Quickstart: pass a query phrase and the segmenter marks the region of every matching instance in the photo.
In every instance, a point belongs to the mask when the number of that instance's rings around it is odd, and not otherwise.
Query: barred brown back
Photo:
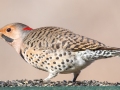
[[[43,28],[39,28],[34,30],[30,32],[24,40],[24,44],[25,43],[30,47],[34,47],[36,49],[41,49],[39,50],[46,49],[61,49],[75,51],[82,51],[87,49],[92,50],[101,50],[110,49],[115,50],[119,48],[109,47],[108,47],[104,44],[95,40],[82,36],[79,35],[67,30],[68,29],[65,29],[57,27],[41,27]]]

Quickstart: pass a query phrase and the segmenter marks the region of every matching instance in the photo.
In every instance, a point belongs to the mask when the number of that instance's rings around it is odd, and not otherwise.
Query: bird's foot
[[[45,84],[50,83],[52,81],[50,80],[44,79],[43,82]]]

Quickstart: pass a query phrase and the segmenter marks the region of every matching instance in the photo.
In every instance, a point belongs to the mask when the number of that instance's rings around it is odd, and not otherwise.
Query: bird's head
[[[9,24],[0,29],[0,38],[4,39],[4,40],[12,46],[15,47],[19,45],[17,44],[20,44],[23,39],[23,38],[33,29],[28,26],[24,24],[20,23],[11,23],[13,24]]]
[[[31,30],[33,29],[28,26],[24,24],[20,23],[11,23],[13,24],[9,24],[0,29],[0,37],[9,43],[14,42],[12,41],[16,40],[20,38],[24,38],[25,34],[26,34]]]

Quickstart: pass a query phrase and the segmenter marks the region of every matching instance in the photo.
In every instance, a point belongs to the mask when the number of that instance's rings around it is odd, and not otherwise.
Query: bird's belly
[[[49,72],[53,72],[64,73],[62,74],[67,73],[71,73],[82,70],[83,69],[88,66],[91,62],[83,60],[79,52],[70,52],[61,50],[59,51],[60,50],[49,52],[50,51],[41,50],[38,52],[37,52],[32,49],[27,49],[29,50],[23,51],[26,53],[23,53],[24,57],[25,60],[30,64],[36,68]]]
[[[85,68],[93,62],[94,61],[86,62],[85,60],[81,59],[78,60],[77,59],[71,68],[67,67],[69,68],[67,69],[62,72],[59,73],[63,74],[72,73],[78,71],[80,71]]]

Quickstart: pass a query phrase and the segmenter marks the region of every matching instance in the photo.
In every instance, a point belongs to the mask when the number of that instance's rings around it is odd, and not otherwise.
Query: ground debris
[[[93,80],[75,81],[77,82],[75,82],[63,80],[64,81],[52,81],[48,83],[43,83],[43,80],[41,79],[29,80],[26,79],[22,80],[16,80],[8,81],[10,80],[4,81],[0,81],[0,87],[20,87],[18,86],[27,87],[34,87],[35,86],[40,87],[44,87],[59,86],[120,86],[120,83],[118,82],[114,83],[106,82],[108,81],[101,82]]]

